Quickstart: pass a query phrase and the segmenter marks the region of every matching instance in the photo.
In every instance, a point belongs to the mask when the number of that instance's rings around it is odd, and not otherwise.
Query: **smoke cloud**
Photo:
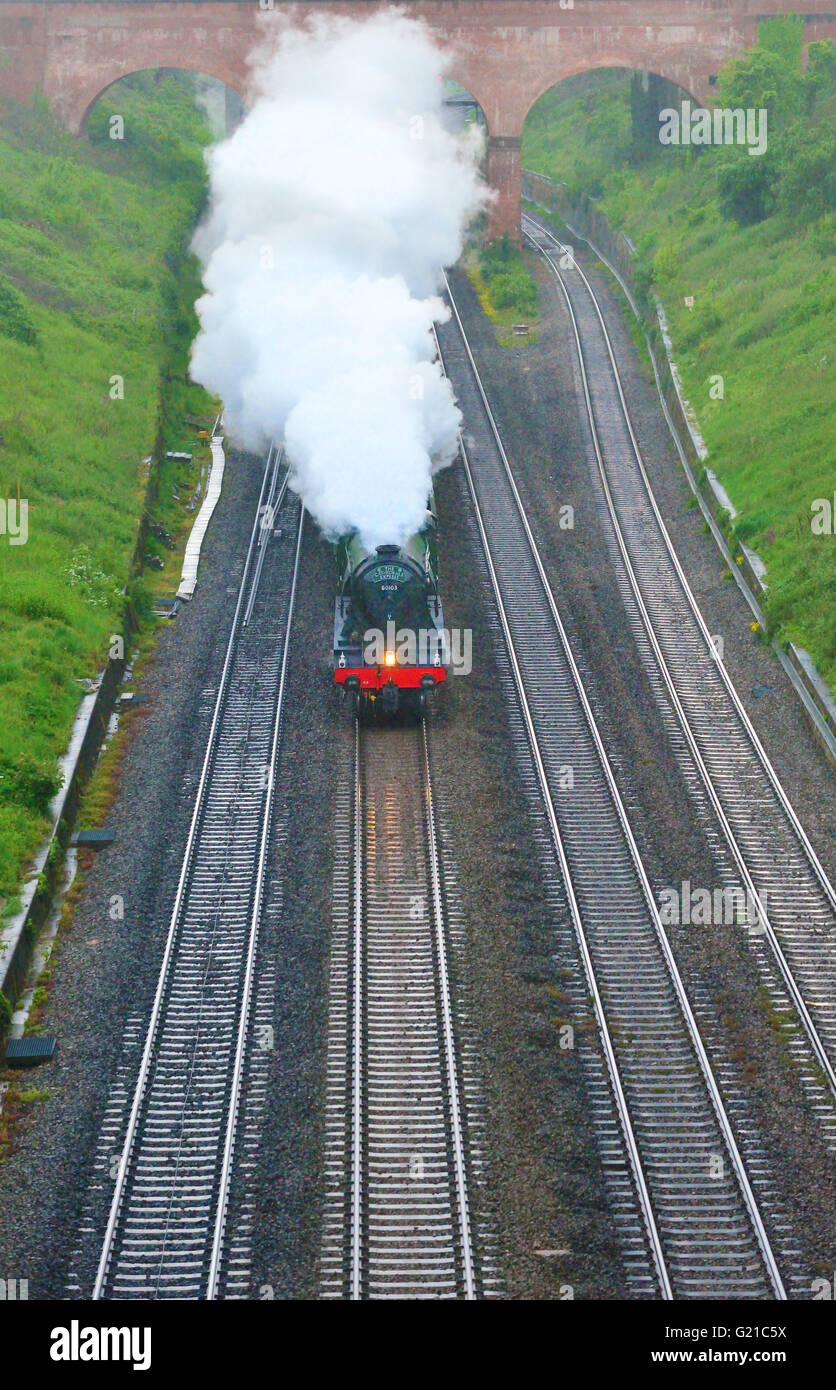
[[[453,460],[461,415],[434,355],[431,326],[449,315],[438,293],[439,269],[458,260],[466,224],[487,198],[478,173],[478,136],[455,137],[441,121],[442,75],[446,63],[423,23],[389,10],[366,20],[320,19],[301,29],[282,28],[276,43],[256,60],[252,109],[230,138],[210,151],[210,209],[194,240],[207,293],[196,304],[201,326],[192,351],[191,375],[224,401],[226,433],[243,448],[263,449],[272,438],[285,440],[292,484],[323,529],[332,538],[355,527],[368,545],[402,541],[422,524],[433,472]]]

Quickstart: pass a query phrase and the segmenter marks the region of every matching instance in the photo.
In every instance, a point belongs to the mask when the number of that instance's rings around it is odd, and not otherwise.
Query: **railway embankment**
[[[209,454],[197,438],[200,420],[211,408],[205,394],[185,380],[199,277],[189,252],[189,237],[205,198],[202,150],[209,135],[184,78],[141,75],[113,87],[91,113],[86,139],[63,133],[45,106],[5,105],[0,114],[0,336],[4,365],[0,420],[0,773],[0,1034],[4,1029],[38,928],[47,914],[84,785],[101,746],[130,649],[151,638],[154,599],[176,586],[177,550],[197,505]]]
[[[585,75],[554,88],[533,108],[523,136],[529,193],[557,213],[615,266],[635,300],[658,365],[666,400],[709,510],[762,612],[762,627],[785,651],[821,721],[832,722],[836,656],[832,441],[836,403],[833,325],[836,306],[836,138],[836,50],[829,42],[810,46],[806,69],[801,68],[801,32],[793,19],[762,25],[757,47],[719,75],[717,94],[722,107],[765,107],[769,116],[767,149],[756,159],[744,148],[661,144],[660,111],[685,96],[665,83],[611,70]]]

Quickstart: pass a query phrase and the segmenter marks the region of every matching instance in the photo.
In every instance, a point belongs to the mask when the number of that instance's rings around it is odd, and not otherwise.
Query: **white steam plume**
[[[364,20],[318,20],[301,30],[284,28],[275,47],[257,61],[253,107],[230,139],[210,151],[210,210],[193,243],[204,265],[205,294],[196,305],[202,327],[192,350],[191,375],[224,400],[226,429],[233,441],[255,450],[284,437],[294,486],[326,533],[334,537],[356,526],[367,545],[401,541],[422,524],[433,471],[452,460],[461,416],[433,354],[431,324],[448,316],[436,292],[440,266],[453,263],[461,252],[464,227],[487,197],[477,171],[478,145],[451,135],[441,123],[443,59],[424,25],[393,9]]]

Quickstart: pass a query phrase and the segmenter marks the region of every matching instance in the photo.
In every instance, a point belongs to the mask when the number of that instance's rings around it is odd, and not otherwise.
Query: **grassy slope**
[[[63,134],[46,109],[0,109],[0,286],[10,287],[37,341],[9,337],[15,326],[0,311],[0,497],[21,496],[29,501],[29,541],[15,548],[0,538],[0,910],[41,836],[56,756],[64,750],[84,679],[95,675],[106,660],[109,634],[120,631],[126,583],[144,496],[148,457],[161,425],[167,448],[192,448],[193,432],[183,433],[184,410],[207,409],[206,396],[183,381],[197,276],[186,254],[189,232],[204,197],[202,146],[208,135],[181,78],[143,78],[119,84],[93,114],[90,142]],[[125,120],[125,141],[108,139],[106,115],[117,108]],[[124,378],[124,400],[109,398],[110,377]]]
[[[779,213],[754,226],[739,227],[721,216],[716,198],[715,152],[662,148],[646,166],[629,167],[629,75],[603,71],[566,82],[543,97],[529,117],[523,137],[523,165],[596,196],[613,226],[627,231],[653,277],[668,314],[676,357],[711,456],[710,460],[740,512],[739,535],[763,554],[770,584],[767,614],[780,635],[806,645],[831,684],[836,687],[836,538],[811,534],[811,501],[834,493],[833,441],[836,430],[836,252],[831,219],[800,227]],[[709,378],[716,373],[724,377],[725,400],[709,399]],[[693,312],[684,305],[685,295],[694,295]],[[836,119],[832,109],[821,118]]]

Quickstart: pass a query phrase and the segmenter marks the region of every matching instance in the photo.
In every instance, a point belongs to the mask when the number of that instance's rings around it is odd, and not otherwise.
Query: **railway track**
[[[680,978],[605,750],[453,298],[454,319],[438,329],[440,353],[467,420],[484,419],[488,428],[477,441],[462,442],[462,456],[533,762],[592,1003],[616,1123],[603,1139],[607,1165],[617,1166],[616,1149],[630,1178],[618,1201],[638,1214],[631,1226],[640,1233],[643,1258],[634,1249],[631,1259],[647,1272],[634,1286],[647,1296],[676,1297],[785,1298],[784,1283],[702,1039]]]
[[[160,973],[127,1117],[119,1126],[119,1160],[92,1293],[94,1298],[217,1298],[240,1286],[240,1270],[227,1269],[230,1234],[227,1227],[243,1087],[253,1048],[253,1009],[257,949],[270,835],[289,646],[304,525],[304,509],[296,504],[295,535],[276,542],[272,523],[287,484],[278,451],[270,449],[214,710]]]
[[[321,1263],[321,1294],[331,1298],[472,1298],[482,1293],[469,1199],[471,1145],[449,963],[450,947],[443,868],[437,837],[427,727],[423,719],[417,725],[354,729],[352,793],[341,802],[331,971],[326,1140],[326,1208]]]
[[[835,1138],[833,1102],[836,1097],[836,894],[777,776],[720,657],[682,569],[657,504],[634,429],[612,343],[601,306],[585,273],[553,231],[532,217],[523,216],[523,232],[555,275],[570,314],[595,455],[622,565],[655,667],[686,744],[692,770],[701,784],[742,885],[756,909],[758,932],[771,953],[771,971],[794,1014],[807,1048],[795,1047],[801,1061],[807,1052],[806,1088],[827,1125],[832,1147]]]

